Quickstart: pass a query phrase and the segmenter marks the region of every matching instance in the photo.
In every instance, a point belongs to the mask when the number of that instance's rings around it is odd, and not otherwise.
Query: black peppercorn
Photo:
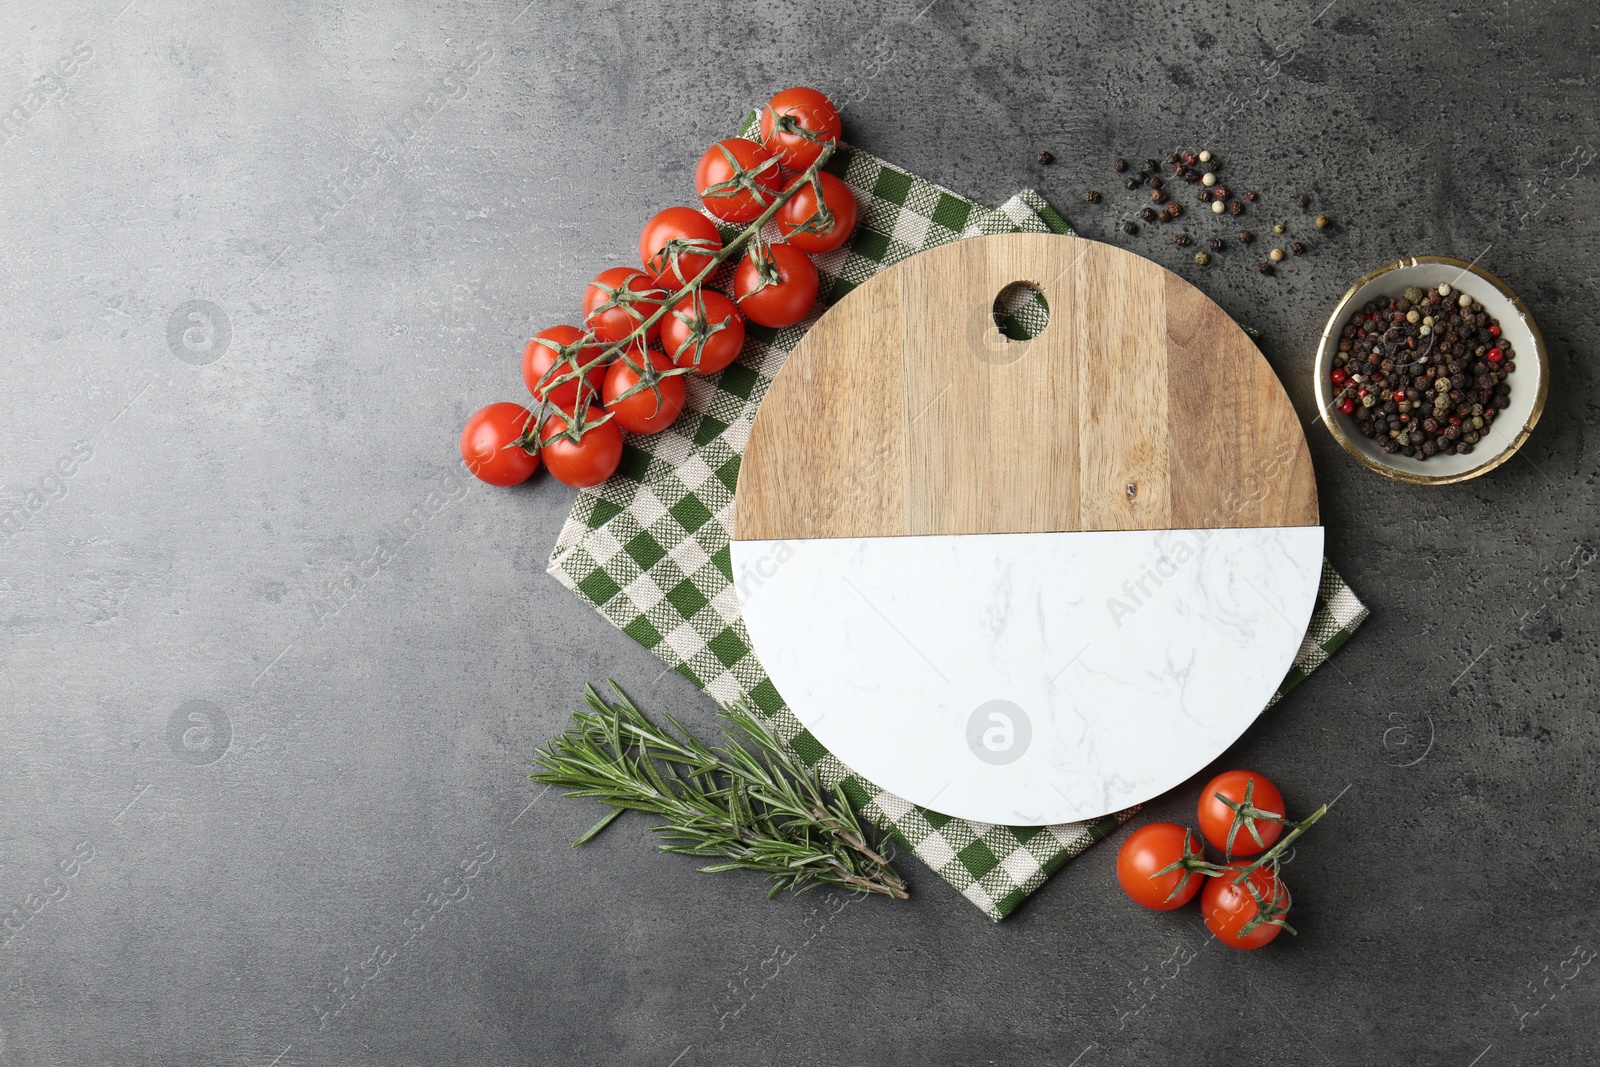
[[[1228,204],[1227,213],[1234,216],[1238,216],[1244,214],[1244,203],[1237,201],[1233,201]]]
[[[1297,198],[1296,203],[1300,208],[1305,209],[1311,205],[1312,199],[1309,195],[1303,194]]]
[[[1148,171],[1158,171],[1160,168],[1160,162],[1154,158],[1150,158],[1145,161],[1145,165],[1144,169]]]
[[[1150,196],[1151,202],[1158,204],[1164,203],[1167,199],[1165,191],[1159,188],[1151,189]]]
[[[1097,190],[1091,189],[1084,192],[1083,197],[1084,201],[1091,204],[1095,204],[1100,203],[1102,199],[1102,194]]]
[[[1128,162],[1123,158],[1118,157],[1114,159],[1112,166],[1113,170],[1120,173],[1126,171],[1128,167]]]
[[[1147,222],[1155,222],[1157,218],[1157,212],[1152,208],[1147,207],[1142,209],[1139,213],[1140,218]]]
[[[1138,189],[1141,184],[1140,180],[1137,177],[1126,179],[1125,187],[1130,190]]]
[[[1054,162],[1054,157],[1052,153],[1047,150],[1042,150],[1036,155],[1037,162],[1042,165],[1048,165]]]
[[[1257,271],[1263,274],[1272,274],[1274,270],[1273,264],[1269,261],[1261,261],[1256,266]]]
[[[1245,201],[1253,203],[1258,199],[1259,193],[1254,190],[1248,190],[1243,194]]]
[[[1227,187],[1219,184],[1211,188],[1213,199],[1226,201],[1230,198],[1231,192]]]
[[[1147,179],[1146,184],[1148,188],[1156,190],[1163,188],[1164,183],[1162,178],[1158,175],[1153,175]]]
[[[1225,242],[1221,237],[1213,236],[1209,241],[1209,246],[1213,252],[1220,252],[1224,250],[1225,246]]]
[[[1245,244],[1249,244],[1253,239],[1253,234],[1248,230],[1240,230],[1237,236],[1240,243]]]
[[[1174,164],[1180,162],[1180,155],[1175,151],[1171,151],[1165,157],[1165,162],[1169,164]]]
[[[1307,250],[1307,246],[1301,242],[1292,242],[1290,246],[1290,251],[1296,256],[1305,254]]]
[[[1180,233],[1173,238],[1173,243],[1181,247],[1185,247],[1191,244],[1192,240],[1191,236],[1185,233]]]

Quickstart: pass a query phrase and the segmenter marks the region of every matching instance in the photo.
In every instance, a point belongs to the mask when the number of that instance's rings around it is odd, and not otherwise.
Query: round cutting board
[[[754,649],[793,712],[845,765],[894,794],[942,813],[987,822],[1029,825],[1093,818],[1147,800],[1196,774],[1236,739],[1264,707],[1293,662],[1313,609],[1323,556],[1315,484],[1301,426],[1270,365],[1227,314],[1188,283],[1153,263],[1109,245],[1058,235],[1017,234],[956,241],[883,270],[827,311],[791,354],[762,401],[740,469],[731,553],[735,588]],[[1017,282],[1035,288],[1049,305],[1049,322],[1033,340],[1009,341],[995,327],[996,296]]]

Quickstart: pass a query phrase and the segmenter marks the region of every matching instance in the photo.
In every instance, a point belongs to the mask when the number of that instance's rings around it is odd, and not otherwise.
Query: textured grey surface
[[[1585,3],[1334,4],[1102,4],[817,5],[225,4],[204,0],[9,1],[1,8],[0,189],[0,482],[15,516],[0,539],[0,706],[7,740],[0,782],[0,900],[13,912],[0,954],[0,1064],[707,1063],[1307,1063],[1581,1064],[1600,1056],[1600,927],[1596,926],[1595,453],[1590,441],[1600,206],[1594,9]],[[1139,913],[1113,887],[1114,845],[1095,848],[998,927],[913,862],[910,904],[765,901],[758,883],[654,855],[643,821],[626,819],[581,852],[565,846],[597,813],[530,786],[528,753],[562,726],[584,683],[615,676],[647,707],[710,724],[710,703],[543,574],[572,493],[544,478],[513,492],[466,484],[454,451],[460,424],[480,404],[521,394],[515,358],[531,330],[573,318],[581,285],[601,266],[631,260],[638,225],[655,209],[686,200],[694,158],[752,103],[797,82],[846,98],[848,136],[871,151],[989,204],[1033,184],[1090,236],[1113,238],[1180,270],[1249,324],[1309,418],[1311,348],[1329,306],[1355,275],[1401,253],[1475,256],[1527,298],[1550,343],[1555,386],[1526,458],[1466,487],[1414,490],[1364,472],[1310,425],[1333,558],[1375,614],[1361,634],[1224,758],[1272,773],[1301,810],[1348,790],[1287,868],[1301,934],[1249,955],[1206,944],[1196,916]],[[1201,274],[1163,236],[1123,237],[1108,162],[1204,140],[1268,203],[1311,190],[1340,227],[1276,279],[1259,278],[1236,252]],[[1140,815],[1185,818],[1199,789],[1191,783]],[[1108,192],[1098,209],[1076,201],[1090,184]]]

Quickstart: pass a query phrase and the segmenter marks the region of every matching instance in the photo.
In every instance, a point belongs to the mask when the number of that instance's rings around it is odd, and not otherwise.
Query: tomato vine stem
[[[596,419],[586,418],[595,391],[586,376],[595,366],[603,366],[613,357],[620,358],[639,374],[640,381],[617,397],[622,399],[648,388],[663,402],[658,383],[661,378],[690,373],[694,367],[676,367],[660,371],[651,366],[647,356],[638,367],[628,353],[634,345],[648,350],[648,333],[669,311],[685,298],[697,293],[717,268],[752,241],[759,243],[759,231],[804,187],[815,183],[820,210],[824,210],[818,174],[836,149],[836,142],[825,142],[816,160],[785,188],[775,193],[763,212],[716,252],[696,276],[675,293],[663,299],[655,311],[622,339],[611,343],[586,363],[577,364],[577,355],[573,357],[574,368],[562,374],[552,376],[562,363],[554,363],[541,378],[539,385],[547,398],[552,390],[569,381],[577,381],[577,393],[572,414],[561,412],[568,428],[559,435],[577,443],[589,427],[610,420],[610,412]],[[533,451],[540,445],[531,429],[519,443]],[[542,423],[552,403],[546,399],[541,401],[536,422]],[[591,332],[586,334],[584,341],[593,340]]]

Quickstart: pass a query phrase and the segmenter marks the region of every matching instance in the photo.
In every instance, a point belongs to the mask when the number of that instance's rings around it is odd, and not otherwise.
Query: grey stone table
[[[0,787],[0,1064],[1138,1064],[1584,1064],[1600,1058],[1596,835],[1594,359],[1600,262],[1596,13],[1586,3],[1471,0],[1459,4],[1023,3],[659,5],[214,3],[210,0],[12,0],[0,10],[0,483],[0,700],[6,736]],[[1139,913],[1113,887],[1114,845],[1094,849],[998,926],[913,862],[911,903],[855,902],[836,915],[654,852],[644,820],[626,819],[584,851],[566,845],[597,813],[527,783],[530,751],[563,726],[585,683],[614,676],[645,705],[708,727],[712,705],[543,573],[573,493],[547,479],[504,492],[464,481],[454,439],[473,408],[521,394],[515,359],[531,330],[573,318],[582,284],[602,266],[630,261],[642,219],[688,196],[694,159],[753,102],[797,82],[844,98],[851,140],[987,204],[1037,186],[1089,236],[1118,241],[1179,270],[1250,325],[1308,419],[1312,345],[1331,303],[1355,275],[1400,253],[1439,252],[1480,261],[1521,291],[1545,329],[1555,372],[1549,407],[1522,459],[1456,489],[1408,489],[1361,470],[1309,423],[1333,558],[1374,612],[1363,633],[1224,757],[1271,772],[1300,806],[1344,794],[1289,864],[1300,936],[1248,955],[1207,943],[1196,916]],[[1231,250],[1202,272],[1164,235],[1123,236],[1109,159],[1204,143],[1227,158],[1232,179],[1283,199],[1308,190],[1339,225],[1272,279]],[[1197,785],[1152,803],[1140,818],[1187,816]]]

